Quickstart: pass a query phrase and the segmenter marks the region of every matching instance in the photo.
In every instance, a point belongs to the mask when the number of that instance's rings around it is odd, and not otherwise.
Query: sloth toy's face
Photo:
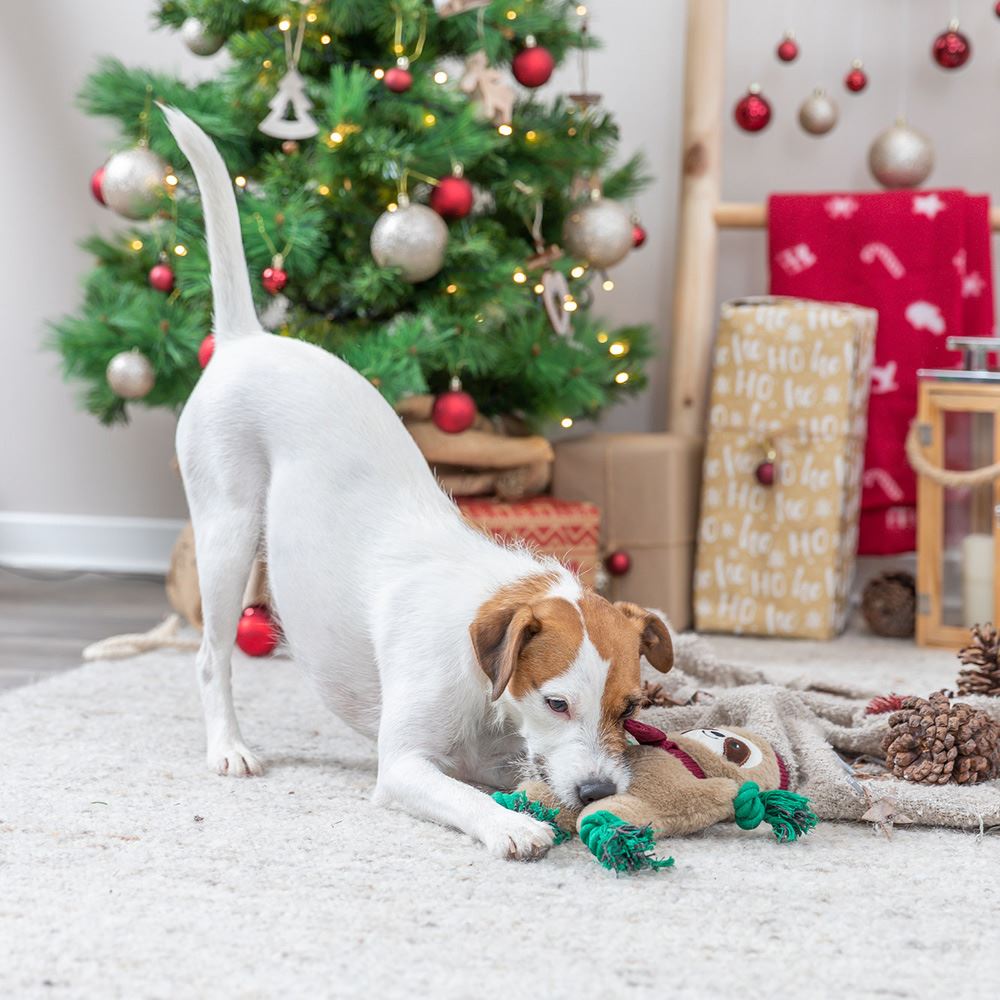
[[[713,728],[684,731],[681,735],[700,744],[729,763],[742,769],[756,768],[763,760],[763,754],[760,748],[746,736],[726,729]]]

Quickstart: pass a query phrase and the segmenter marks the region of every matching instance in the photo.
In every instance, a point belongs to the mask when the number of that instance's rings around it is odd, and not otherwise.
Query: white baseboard
[[[170,553],[184,522],[180,520],[136,517],[110,517],[64,514],[46,514],[26,512],[0,512],[0,564],[25,569],[50,570],[71,570],[134,573],[165,573],[169,565]]]

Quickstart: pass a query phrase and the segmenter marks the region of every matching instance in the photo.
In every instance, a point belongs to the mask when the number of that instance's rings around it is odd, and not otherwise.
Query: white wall
[[[8,233],[0,243],[5,328],[0,376],[0,511],[167,517],[183,516],[183,494],[171,468],[173,417],[137,409],[129,427],[107,430],[76,409],[73,392],[59,377],[57,356],[43,349],[46,321],[74,308],[88,260],[74,245],[92,229],[110,230],[115,220],[90,199],[87,179],[116,136],[109,124],[83,116],[74,105],[76,90],[100,53],[187,76],[211,75],[213,63],[190,55],[174,34],[150,31],[149,3],[91,0],[86,4],[23,3],[5,23],[0,42],[0,93],[5,93],[5,156],[0,189],[0,214]],[[760,200],[772,189],[874,188],[864,165],[868,142],[896,115],[901,67],[909,80],[910,120],[935,138],[939,157],[932,182],[998,193],[998,127],[994,111],[1000,79],[1000,23],[985,0],[960,4],[976,53],[969,67],[948,75],[930,64],[929,43],[948,18],[948,3],[908,0],[913,10],[909,44],[903,47],[900,11],[907,0],[730,0],[727,103],[756,78],[775,105],[775,122],[762,136],[746,137],[726,122],[725,194],[735,200]],[[643,148],[657,180],[636,202],[650,241],[615,272],[618,289],[609,295],[597,292],[608,318],[621,322],[651,321],[665,342],[668,330],[679,153],[684,7],[682,0],[590,0],[594,31],[605,47],[591,57],[592,89],[601,92],[621,123],[623,155]],[[718,298],[761,291],[767,286],[763,236],[756,234],[724,235]],[[666,371],[663,361],[653,366],[650,392],[610,413],[604,423],[612,429],[658,429],[664,424]],[[794,121],[798,102],[822,80],[841,103],[842,123],[822,140],[803,135]],[[873,83],[863,96],[846,95],[839,83],[853,56],[853,37],[868,38],[863,55]],[[791,67],[778,64],[772,54],[791,7],[804,54]],[[568,66],[551,86],[576,89],[575,69]],[[865,22],[855,25],[854,13],[864,9]]]

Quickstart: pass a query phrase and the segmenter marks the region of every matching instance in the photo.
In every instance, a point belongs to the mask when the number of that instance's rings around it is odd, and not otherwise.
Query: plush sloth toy
[[[693,833],[725,820],[733,820],[740,828],[750,830],[767,821],[780,842],[790,842],[809,832],[818,822],[806,798],[788,791],[788,772],[780,756],[765,739],[736,727],[696,729],[668,734],[637,720],[626,720],[625,728],[638,744],[625,751],[632,776],[628,790],[577,809],[563,806],[544,782],[530,780],[514,793],[496,793],[493,798],[510,809],[527,812],[554,827],[557,845],[572,836],[574,829],[602,865],[619,873],[673,866],[673,858],[658,859],[654,854],[654,839]]]

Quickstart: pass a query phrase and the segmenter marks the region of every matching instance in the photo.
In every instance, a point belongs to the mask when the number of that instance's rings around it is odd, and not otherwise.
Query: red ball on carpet
[[[771,118],[771,108],[769,102],[763,97],[758,88],[752,87],[744,97],[739,100],[734,109],[734,118],[738,126],[743,130],[749,132],[757,132],[763,129],[768,125]]]
[[[957,30],[957,22],[953,22],[948,31],[942,33],[936,37],[932,47],[932,55],[935,60],[942,68],[950,70],[960,67],[966,63],[972,54],[971,44],[966,36]]]
[[[279,634],[268,609],[263,606],[253,606],[244,610],[237,627],[236,645],[247,655],[258,657],[270,654],[278,646]]]
[[[413,76],[407,69],[397,66],[391,68],[385,72],[383,79],[384,85],[391,91],[395,93],[402,93],[407,91],[412,87],[413,81]]]
[[[449,176],[441,179],[434,188],[430,196],[430,207],[445,219],[458,219],[466,217],[472,210],[474,198],[473,188],[470,182],[463,177]]]
[[[106,205],[102,189],[105,167],[102,165],[93,172],[90,181],[90,188],[92,195],[99,204]]]
[[[623,576],[628,573],[631,567],[631,557],[629,553],[623,549],[612,551],[605,559],[605,567],[608,573],[617,577]]]
[[[759,463],[754,472],[755,477],[760,484],[767,487],[773,486],[775,479],[775,462],[768,460]]]
[[[174,273],[168,264],[162,263],[158,263],[149,271],[148,278],[150,286],[157,290],[166,293],[173,291],[175,280]]]
[[[511,65],[513,76],[523,85],[530,88],[536,88],[546,83],[550,78],[555,66],[555,59],[545,47],[537,45],[530,45],[515,55]]]
[[[280,293],[288,283],[288,275],[286,271],[279,267],[272,266],[265,268],[262,272],[261,277],[263,286],[268,293],[272,295],[276,295]]]
[[[460,433],[470,428],[475,421],[477,414],[477,407],[472,397],[460,388],[454,388],[437,396],[432,407],[432,421],[438,429],[446,433]]]
[[[210,333],[203,339],[198,351],[198,360],[201,368],[204,369],[210,361],[214,351],[215,341],[214,334]]]
[[[635,223],[632,229],[632,239],[633,247],[637,249],[643,246],[647,239],[647,232],[641,224]]]

